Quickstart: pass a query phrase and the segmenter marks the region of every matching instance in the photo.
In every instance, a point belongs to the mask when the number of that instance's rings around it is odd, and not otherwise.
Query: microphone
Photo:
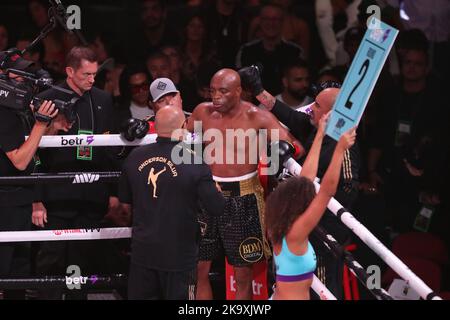
[[[60,0],[49,0],[50,3],[53,10],[54,16],[60,25],[67,32],[71,33],[73,31],[68,29],[67,24],[68,16],[67,18],[66,10]]]

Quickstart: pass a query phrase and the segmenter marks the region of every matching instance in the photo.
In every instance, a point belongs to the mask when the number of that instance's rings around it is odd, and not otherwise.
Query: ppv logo
[[[3,96],[6,98],[7,96],[8,98],[9,92],[10,91],[1,90],[0,91],[0,97]]]
[[[84,174],[79,174],[75,175],[75,177],[72,183],[75,184],[93,183],[94,182],[99,181],[100,177],[99,174],[95,174],[88,173]]]

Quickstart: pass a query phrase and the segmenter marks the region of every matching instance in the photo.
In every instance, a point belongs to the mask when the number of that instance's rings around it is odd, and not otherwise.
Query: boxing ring
[[[425,300],[443,300],[416,275],[345,208],[334,198],[328,203],[328,209],[336,215],[341,221],[402,278]],[[98,228],[92,229],[45,230],[39,231],[12,231],[0,232],[0,243],[13,242],[99,240],[131,238],[131,228]],[[14,185],[52,183],[63,184],[81,184],[103,182],[116,182],[121,172],[69,172],[54,174],[34,174],[29,176],[15,177],[0,177],[0,185]],[[140,140],[129,142],[119,135],[96,135],[46,136],[42,137],[39,147],[44,148],[88,146],[95,147],[130,146],[144,145],[156,142],[156,134],[151,134]],[[333,237],[317,227],[316,232],[329,250],[342,259],[349,269],[363,285],[367,287],[368,274],[364,268],[353,258],[352,254],[342,248]],[[0,289],[14,289],[52,287],[65,287],[65,277],[48,277],[29,279],[0,279]],[[122,286],[126,284],[126,277],[122,274],[112,276],[98,276],[96,282],[90,286]],[[318,278],[314,276],[312,288],[322,300],[337,300],[333,295]],[[295,160],[291,158],[283,164],[293,176],[298,176],[302,168]],[[379,300],[392,300],[391,296],[382,288],[368,289]],[[316,190],[320,190],[320,185],[315,181]]]

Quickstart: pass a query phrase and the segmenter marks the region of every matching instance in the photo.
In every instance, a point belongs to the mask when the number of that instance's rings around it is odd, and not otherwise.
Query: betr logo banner
[[[69,276],[64,277],[66,278],[65,279],[66,285],[69,290],[77,289],[75,290],[81,290],[81,285],[85,285],[89,280],[92,285],[98,280],[97,275],[93,275],[89,277],[82,276],[81,273],[81,268],[77,265],[71,265],[67,267],[66,272]]]

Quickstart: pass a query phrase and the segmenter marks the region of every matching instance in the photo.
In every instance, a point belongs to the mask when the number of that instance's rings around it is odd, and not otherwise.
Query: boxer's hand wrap
[[[264,90],[262,83],[261,78],[259,67],[252,65],[253,66],[243,68],[238,71],[238,72],[240,76],[242,85],[244,89],[247,89],[251,91],[254,96],[257,96],[263,92]]]

